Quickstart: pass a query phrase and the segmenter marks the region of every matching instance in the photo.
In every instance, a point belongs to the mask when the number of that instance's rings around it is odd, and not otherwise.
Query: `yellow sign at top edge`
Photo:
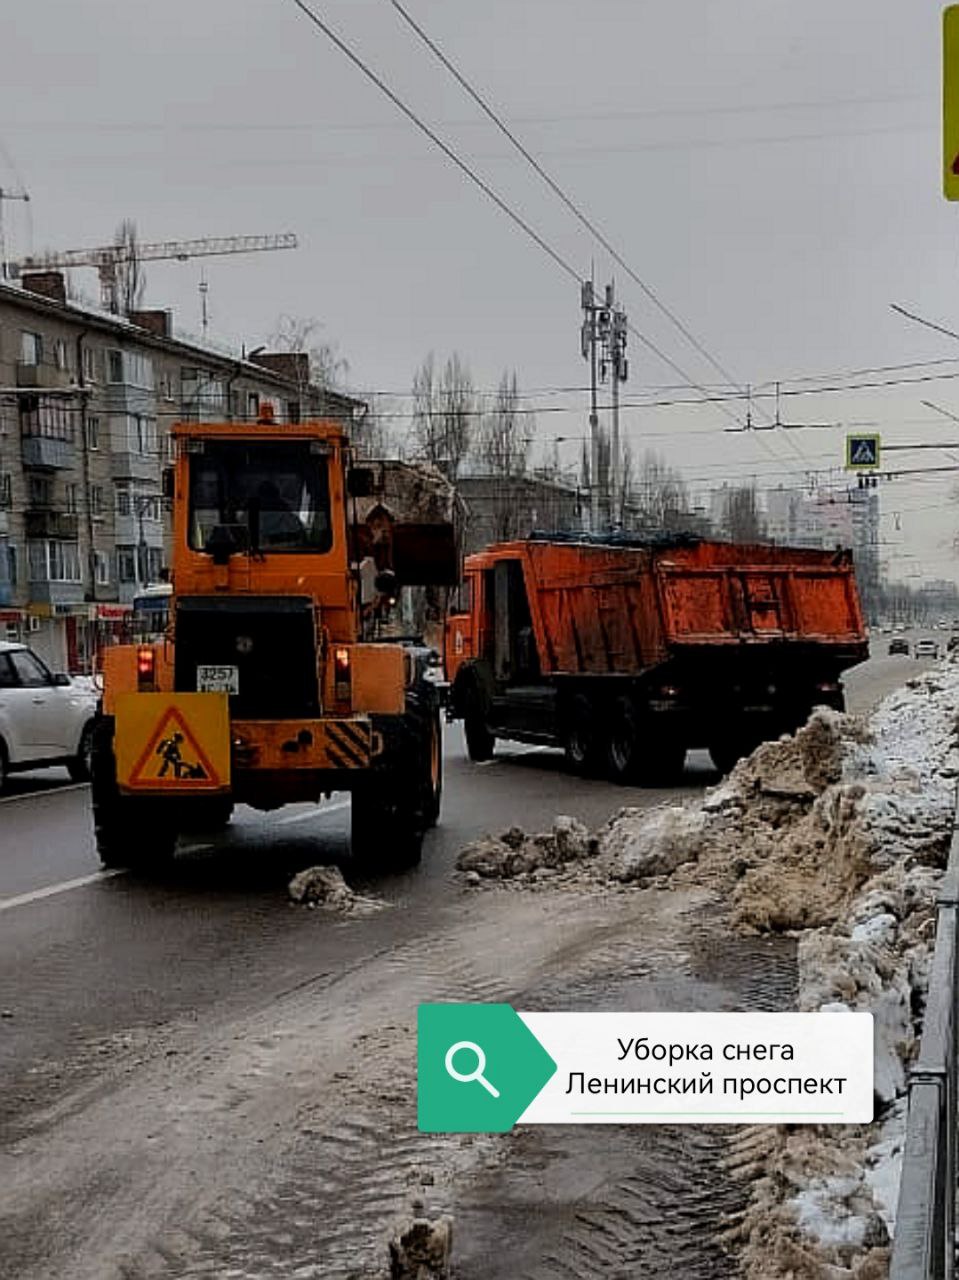
[[[943,63],[942,82],[943,104],[943,190],[947,200],[959,200],[959,5],[953,5],[946,8],[943,15]]]

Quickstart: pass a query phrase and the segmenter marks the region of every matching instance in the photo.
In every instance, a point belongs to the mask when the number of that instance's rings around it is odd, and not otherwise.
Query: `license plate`
[[[239,694],[239,676],[238,667],[234,665],[198,665],[197,670],[197,692],[224,692],[230,694]]]

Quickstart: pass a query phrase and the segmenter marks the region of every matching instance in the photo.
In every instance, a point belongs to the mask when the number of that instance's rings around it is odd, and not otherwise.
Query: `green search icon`
[[[478,1082],[495,1098],[500,1098],[500,1092],[485,1078],[486,1062],[486,1056],[481,1047],[471,1041],[459,1041],[451,1046],[446,1055],[445,1060],[446,1071],[455,1080],[462,1083]],[[471,1072],[464,1073],[457,1070],[452,1063],[456,1054],[465,1050],[475,1054],[477,1061],[475,1069]]]
[[[509,1004],[481,1004],[431,1003],[418,1006],[417,1094],[419,1130],[426,1132],[508,1132],[557,1069],[555,1062]]]

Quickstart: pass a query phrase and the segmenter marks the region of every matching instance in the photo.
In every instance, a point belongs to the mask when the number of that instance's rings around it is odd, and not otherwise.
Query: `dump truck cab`
[[[280,426],[269,419],[256,423],[178,423],[172,430],[176,461],[164,484],[173,509],[170,621],[167,634],[153,643],[117,647],[105,652],[103,697],[94,750],[94,814],[100,855],[108,865],[171,857],[179,831],[220,824],[238,801],[265,810],[346,790],[354,794],[353,844],[357,857],[396,866],[418,860],[423,833],[438,816],[441,784],[440,718],[435,687],[426,677],[430,650],[414,640],[389,640],[385,624],[401,584],[393,563],[401,560],[406,584],[415,578],[417,557],[403,543],[401,526],[372,528],[358,518],[357,498],[371,489],[372,471],[356,466],[343,424],[327,421]],[[433,543],[451,540],[452,531],[438,524],[430,529]],[[455,572],[455,553],[444,560],[444,572]]]

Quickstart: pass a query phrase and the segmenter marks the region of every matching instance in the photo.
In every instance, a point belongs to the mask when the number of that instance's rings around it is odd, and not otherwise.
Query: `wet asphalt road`
[[[0,1157],[6,1140],[55,1126],[64,1100],[97,1074],[97,1047],[175,1024],[202,1025],[263,1010],[302,985],[354,969],[427,933],[450,912],[450,872],[457,852],[470,838],[517,823],[529,829],[546,826],[557,812],[570,813],[595,828],[624,803],[647,806],[693,793],[717,780],[706,754],[691,754],[683,787],[670,791],[639,791],[570,777],[558,752],[501,745],[494,760],[478,767],[465,760],[458,726],[447,732],[444,809],[441,826],[429,836],[420,871],[377,881],[376,895],[403,906],[348,931],[318,930],[313,914],[291,909],[284,892],[291,873],[302,866],[348,858],[348,800],[340,796],[321,808],[298,806],[265,816],[242,808],[224,836],[189,840],[174,872],[161,882],[140,881],[123,873],[99,876],[90,828],[88,788],[58,785],[58,770],[17,778],[0,806],[0,1091]],[[866,706],[924,666],[911,658],[877,658],[849,677],[852,710]],[[0,1275],[27,1274],[27,1263],[15,1240],[0,1244]]]

